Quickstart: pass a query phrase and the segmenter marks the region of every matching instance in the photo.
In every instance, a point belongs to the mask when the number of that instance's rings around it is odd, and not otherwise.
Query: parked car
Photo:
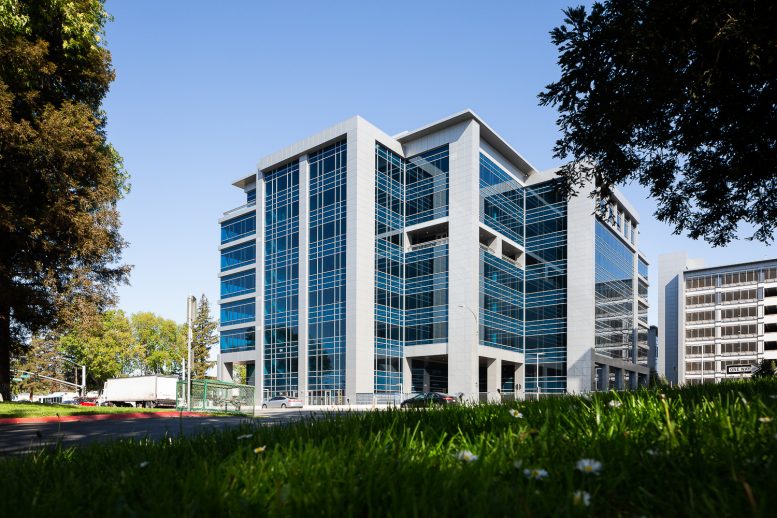
[[[290,398],[286,396],[276,396],[271,398],[262,404],[262,408],[302,408],[303,404],[301,400],[297,399]]]
[[[96,398],[88,397],[79,397],[74,400],[79,406],[91,406],[89,407],[97,406],[97,400]]]
[[[448,394],[437,392],[429,392],[425,393],[420,393],[415,396],[401,402],[400,407],[403,408],[423,408],[436,405],[447,405],[456,404],[457,402],[456,398]]]

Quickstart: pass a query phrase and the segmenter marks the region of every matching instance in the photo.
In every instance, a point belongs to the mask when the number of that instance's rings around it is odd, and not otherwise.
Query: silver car
[[[297,399],[290,398],[286,396],[275,396],[268,400],[262,404],[262,408],[302,408],[303,404],[301,400]]]

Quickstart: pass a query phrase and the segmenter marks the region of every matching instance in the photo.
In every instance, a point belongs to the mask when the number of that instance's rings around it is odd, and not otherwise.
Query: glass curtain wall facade
[[[520,245],[524,245],[524,190],[518,181],[513,178],[510,174],[503,170],[485,155],[480,154],[480,221],[512,240]]]
[[[375,393],[401,392],[402,382],[402,366],[404,335],[404,214],[405,210],[404,195],[404,159],[380,144],[376,144],[375,269]]]
[[[488,246],[482,246],[480,252],[480,303],[479,330],[480,344],[522,352],[523,348],[523,284],[524,278],[523,271],[508,256],[497,257]],[[520,183],[482,153],[480,159],[480,221],[522,246],[524,242],[524,190]]]
[[[634,340],[633,333],[635,328],[634,315],[634,254],[607,226],[597,219],[595,226],[595,348],[598,354],[628,361],[632,359]]]
[[[264,398],[280,395],[298,396],[298,383],[299,341],[298,337],[299,223],[299,164],[294,162],[265,173],[265,267],[264,306]]]
[[[308,340],[308,396],[311,403],[342,400],[345,396],[346,298],[346,172],[347,150],[346,139],[310,154],[308,158],[310,173],[309,217]]]
[[[448,216],[449,155],[447,145],[405,160],[378,143],[376,149],[376,223],[375,354],[375,393],[397,392],[401,390],[402,377],[401,364],[404,346],[446,342],[448,337],[448,255],[447,230],[430,234],[415,242],[405,243],[405,228]],[[436,387],[442,380],[435,380]]]
[[[228,299],[248,295],[256,292],[256,271],[252,269],[220,277],[220,299]],[[256,229],[256,215],[252,212],[227,220],[221,224],[221,243],[225,244],[255,235]],[[255,263],[255,242],[251,241],[223,249],[221,253],[221,271],[223,272],[250,265]],[[255,318],[255,300],[251,298],[222,304],[221,326],[229,326],[253,322]],[[254,326],[224,331],[220,335],[220,352],[230,352],[252,350],[256,344]]]
[[[526,258],[525,281],[525,356],[526,365],[525,382],[527,392],[552,393],[562,393],[566,391],[566,343],[567,221],[567,203],[557,187],[557,181],[550,181],[526,188]]]
[[[448,337],[448,245],[447,232],[425,238],[423,242],[411,242],[405,257],[405,341],[406,346],[446,342]],[[406,227],[448,216],[449,153],[447,145],[407,159],[405,173]]]

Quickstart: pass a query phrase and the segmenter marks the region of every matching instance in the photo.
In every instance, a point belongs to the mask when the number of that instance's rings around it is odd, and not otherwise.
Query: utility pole
[[[188,371],[187,380],[187,403],[188,409],[190,412],[192,408],[191,399],[191,383],[192,361],[193,321],[195,317],[197,299],[193,296],[189,296],[187,299],[187,325],[188,329],[187,350],[187,366]]]

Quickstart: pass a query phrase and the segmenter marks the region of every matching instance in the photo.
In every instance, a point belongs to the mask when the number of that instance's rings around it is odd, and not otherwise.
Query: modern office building
[[[637,250],[639,216],[618,192],[610,204],[598,204],[584,194],[567,202],[557,189],[554,171],[540,173],[472,111],[465,111],[416,130],[391,137],[357,116],[261,159],[257,171],[233,183],[246,194],[246,203],[221,217],[221,350],[218,369],[220,379],[230,379],[235,365],[242,364],[265,398],[279,394],[299,396],[309,403],[367,402],[393,399],[404,392],[443,391],[472,399],[494,399],[506,394],[584,392],[600,388],[633,386],[647,381],[647,261]]]
[[[691,384],[717,382],[730,378],[750,377],[752,367],[764,359],[777,359],[777,259],[704,268],[702,260],[689,260],[684,252],[663,255],[659,259],[659,306],[660,354],[659,369],[672,383]]]

